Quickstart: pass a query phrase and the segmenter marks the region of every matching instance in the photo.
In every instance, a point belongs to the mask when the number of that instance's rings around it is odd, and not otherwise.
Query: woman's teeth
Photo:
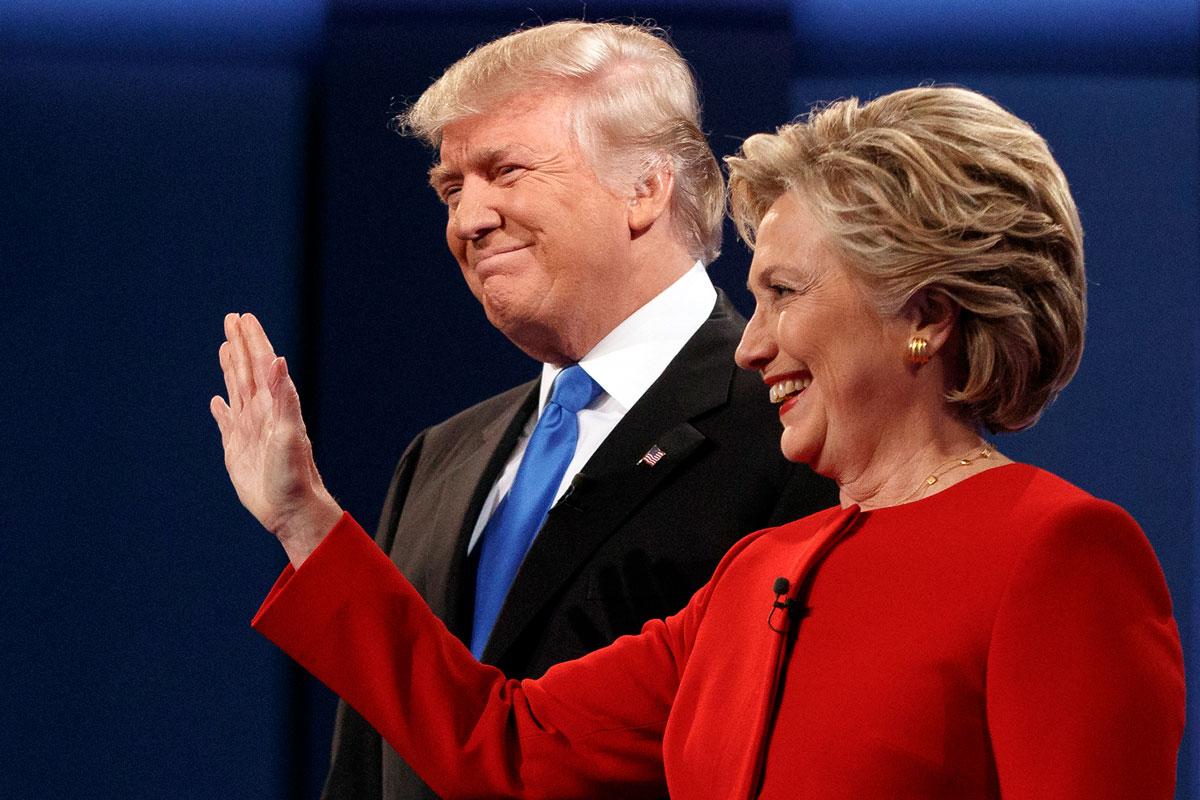
[[[769,390],[770,402],[777,404],[782,403],[789,397],[805,390],[811,383],[811,378],[806,378],[802,379],[790,379],[781,381],[771,385]]]

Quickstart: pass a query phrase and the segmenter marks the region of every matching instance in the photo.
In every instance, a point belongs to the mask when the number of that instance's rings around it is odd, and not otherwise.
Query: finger
[[[277,357],[270,365],[268,379],[273,402],[273,415],[276,422],[277,430],[285,430],[293,434],[303,436],[306,432],[297,390],[288,372],[286,361],[283,357]]]
[[[242,399],[238,390],[233,356],[235,349],[234,343],[237,339],[236,325],[238,314],[231,313],[224,316],[224,331],[226,338],[219,351],[219,356],[227,391],[229,407],[233,409],[240,409],[242,405]]]
[[[277,357],[270,363],[267,385],[274,394],[284,379],[290,378],[289,376],[285,357]]]
[[[240,408],[239,396],[237,390],[237,386],[232,359],[233,346],[226,340],[219,349],[219,360],[228,397],[228,407],[232,409]]]
[[[230,354],[236,388],[239,398],[239,408],[250,403],[254,395],[255,387],[241,319],[235,320],[233,327],[233,337],[230,341],[231,347]]]
[[[270,363],[267,379],[277,410],[285,412],[285,420],[300,416],[300,407],[298,393],[295,386],[290,377],[285,358],[277,357]]]
[[[244,337],[247,351],[250,357],[250,364],[255,384],[260,387],[270,385],[268,373],[276,357],[274,350],[261,324],[253,314],[248,313],[243,315],[239,321],[239,329]]]
[[[225,445],[229,423],[230,408],[220,396],[213,396],[210,401],[210,411],[220,431],[223,445]]]

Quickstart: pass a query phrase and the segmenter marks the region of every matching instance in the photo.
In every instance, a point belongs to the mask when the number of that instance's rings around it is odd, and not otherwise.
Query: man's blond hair
[[[658,29],[647,26],[597,22],[561,21],[516,32],[477,48],[453,65],[396,119],[397,129],[438,148],[446,125],[466,117],[493,111],[507,100],[543,92],[564,92],[575,98],[570,125],[576,140],[598,177],[614,191],[628,192],[656,173],[668,168],[675,178],[671,209],[678,236],[691,255],[707,264],[719,254],[724,207],[724,185],[720,170],[700,126],[700,106],[695,79],[686,62]]]

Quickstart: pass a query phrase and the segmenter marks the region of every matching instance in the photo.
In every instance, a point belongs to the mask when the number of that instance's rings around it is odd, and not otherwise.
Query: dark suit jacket
[[[779,447],[780,425],[760,377],[737,369],[732,356],[745,323],[722,294],[708,319],[598,449],[547,518],[524,561],[496,623],[483,660],[501,667],[511,678],[538,677],[556,663],[581,656],[641,627],[644,620],[674,613],[705,582],[726,550],[748,532],[803,516],[837,502],[833,484],[782,458]],[[454,634],[469,642],[476,560],[467,556],[467,542],[487,495],[537,404],[537,380],[485,401],[418,435],[399,461],[385,504],[376,539]],[[323,796],[331,800],[435,797],[356,711],[343,704],[339,706],[330,771]],[[666,453],[654,467],[638,461],[655,444]]]

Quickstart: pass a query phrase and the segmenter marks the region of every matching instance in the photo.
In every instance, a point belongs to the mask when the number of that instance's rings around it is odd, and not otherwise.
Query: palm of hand
[[[214,396],[209,407],[220,429],[225,453],[225,465],[242,504],[283,543],[294,563],[306,557],[341,512],[323,485],[313,459],[296,389],[288,374],[285,359],[277,357],[259,322],[251,315],[230,315],[225,319],[226,342],[221,345],[220,360],[229,397],[228,403]]]

